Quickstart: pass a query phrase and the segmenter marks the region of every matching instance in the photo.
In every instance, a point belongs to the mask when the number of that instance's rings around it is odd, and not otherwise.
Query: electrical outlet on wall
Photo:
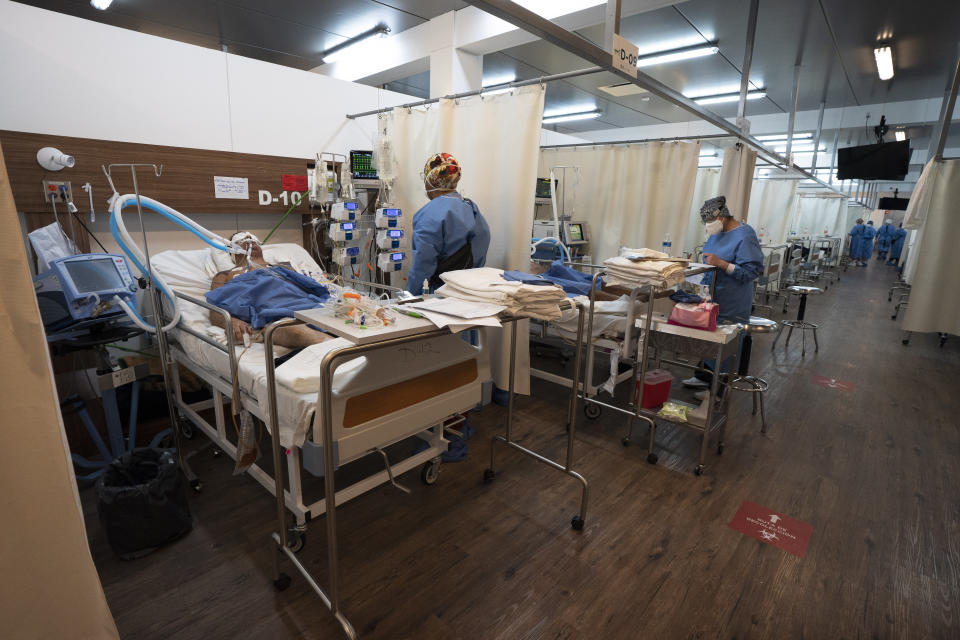
[[[43,196],[45,200],[49,202],[51,195],[55,195],[57,203],[73,202],[73,197],[71,183],[68,181],[42,180],[43,190]]]

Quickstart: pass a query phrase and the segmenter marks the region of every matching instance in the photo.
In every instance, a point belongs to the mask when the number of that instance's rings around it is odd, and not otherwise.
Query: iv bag
[[[379,178],[384,181],[390,181],[396,178],[396,174],[394,160],[394,150],[392,140],[386,133],[379,135],[377,142],[374,161],[376,166]]]
[[[79,250],[72,240],[66,235],[59,223],[55,221],[49,225],[35,230],[28,234],[30,241],[38,262],[38,274],[49,270],[49,263],[57,259],[70,256],[77,255]]]

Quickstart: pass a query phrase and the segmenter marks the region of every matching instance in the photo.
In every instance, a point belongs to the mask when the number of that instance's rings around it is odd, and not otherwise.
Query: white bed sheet
[[[319,388],[319,371],[315,360],[326,352],[351,344],[342,338],[335,338],[311,348],[309,357],[295,357],[277,368],[277,405],[281,444],[286,447],[303,445],[308,433],[317,401],[317,391],[301,392],[294,389]],[[189,295],[200,298],[209,290],[212,277],[230,266],[229,256],[214,250],[202,249],[185,251],[165,251],[151,257],[151,265],[161,273],[171,287]],[[237,347],[239,388],[255,398],[264,416],[269,415],[264,346],[254,342],[242,357],[243,345]],[[228,353],[185,332],[174,330],[170,334],[192,362],[226,380],[230,380]],[[298,271],[310,275],[322,272],[306,251],[296,244],[264,245],[264,258],[270,262],[289,262]],[[181,299],[182,324],[225,345],[224,329],[211,325],[208,310]],[[362,357],[340,365],[334,375],[334,389],[338,378],[363,362]],[[274,355],[279,356],[289,351],[277,346]]]

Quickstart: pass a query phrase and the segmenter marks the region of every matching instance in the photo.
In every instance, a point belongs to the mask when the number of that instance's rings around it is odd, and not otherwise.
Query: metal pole
[[[792,155],[792,148],[796,114],[798,106],[799,83],[800,75],[800,65],[796,64],[794,70],[794,79],[792,91],[792,104],[791,111],[789,115],[788,132],[786,151],[786,159],[789,164],[793,164]]]
[[[745,118],[747,95],[749,88],[749,77],[751,68],[755,37],[759,0],[751,0],[747,26],[746,41],[743,66],[741,72],[741,78],[737,120],[737,124],[741,131],[746,132],[746,125]]]
[[[613,34],[619,34],[621,18],[621,0],[606,0],[604,44],[607,50],[612,54],[613,50]]]
[[[604,71],[602,67],[596,66],[579,70],[544,76],[520,81],[516,81],[455,94],[403,104],[396,107],[391,107],[345,115],[349,119],[354,119],[366,116],[390,112],[395,108],[409,108],[428,105],[436,103],[443,99],[456,99],[479,95],[486,91],[497,89],[517,88],[532,85],[572,78]]]
[[[942,117],[940,134],[934,159],[938,161],[942,160],[946,141],[949,130],[953,112],[955,107],[958,91],[960,87],[960,59],[958,59],[954,72],[945,111]]]
[[[811,173],[816,175],[818,151],[820,143],[822,130],[822,126],[825,108],[825,102],[822,101],[819,106],[818,119],[817,125],[814,138],[814,145],[811,169]]]

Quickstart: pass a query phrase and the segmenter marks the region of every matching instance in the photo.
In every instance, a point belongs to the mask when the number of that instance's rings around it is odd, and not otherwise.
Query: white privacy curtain
[[[696,179],[700,143],[676,142],[651,142],[653,143],[609,146],[597,146],[542,150],[540,160],[540,177],[548,176],[552,166],[578,166],[581,170],[576,206],[577,217],[588,222],[591,234],[591,248],[594,264],[617,255],[621,246],[660,248],[666,233],[670,233],[674,252],[687,243],[687,235],[693,231],[689,226],[691,202]]]
[[[940,162],[934,161],[923,172],[929,177],[917,186],[911,197],[906,218],[913,223],[923,221],[919,237],[908,258],[915,261],[912,271],[912,288],[903,326],[906,331],[925,332],[943,332],[960,336],[960,250],[960,227],[957,223],[957,203],[960,199],[960,160],[945,160]]]
[[[842,235],[848,231],[844,228],[847,212],[847,198],[840,197],[804,196],[799,198],[799,205],[796,218],[792,225],[792,229],[796,232],[805,235],[815,236],[830,235]]]
[[[761,244],[777,245],[782,243],[785,239],[797,207],[797,180],[777,180],[765,179],[755,180],[751,191],[747,222],[761,238]]]
[[[706,233],[699,212],[705,201],[720,194],[719,190],[721,170],[717,168],[700,168],[697,172],[690,209],[690,214],[687,224],[688,230],[682,243],[674,242],[674,248],[679,250],[684,255],[693,255],[696,247],[703,244],[706,239]]]
[[[749,203],[751,190],[753,184],[757,153],[741,144],[725,148],[720,180],[720,191],[718,195],[724,195],[726,199],[726,206],[736,219],[743,219]]]
[[[461,166],[462,176],[457,191],[475,202],[489,225],[492,237],[485,265],[505,269],[526,269],[529,263],[529,249],[532,226],[544,95],[544,87],[536,85],[495,96],[441,101],[424,110],[396,108],[384,118],[381,129],[390,138],[397,175],[391,199],[402,209],[405,233],[410,234],[413,214],[428,201],[424,190],[422,168],[433,153],[444,152],[452,154]],[[500,344],[501,331],[487,331],[487,339],[492,353],[494,380],[499,388],[508,387],[508,357],[504,356],[507,342]],[[529,394],[529,363],[528,330],[525,322],[518,328],[516,392]]]

